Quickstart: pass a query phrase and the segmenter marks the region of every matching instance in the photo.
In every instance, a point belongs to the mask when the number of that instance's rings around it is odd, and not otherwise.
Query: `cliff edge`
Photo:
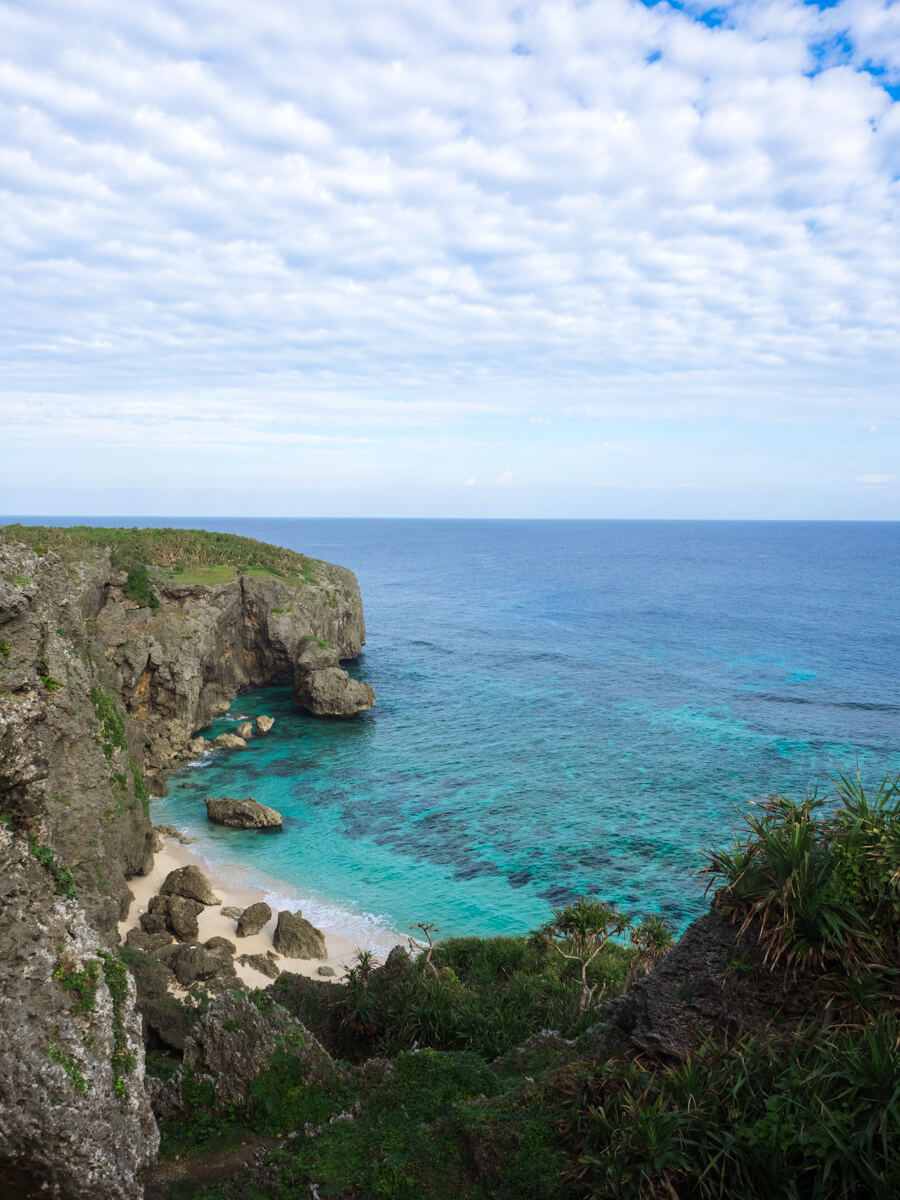
[[[45,1182],[56,1196],[139,1196],[137,1171],[155,1155],[158,1134],[144,1096],[142,1048],[130,1048],[140,1024],[128,975],[115,987],[103,973],[131,899],[126,879],[147,870],[153,858],[148,792],[162,785],[162,773],[190,757],[189,739],[227,708],[242,687],[291,685],[296,702],[316,715],[350,716],[374,704],[373,689],[349,676],[338,664],[357,655],[366,640],[361,599],[353,572],[247,539],[190,531],[67,529],[11,526],[0,528],[0,872],[0,996],[4,1049],[0,1064],[0,1177],[16,1181],[11,1196],[30,1196]],[[91,993],[90,1007],[78,1007],[85,986]],[[108,971],[119,972],[114,953]]]

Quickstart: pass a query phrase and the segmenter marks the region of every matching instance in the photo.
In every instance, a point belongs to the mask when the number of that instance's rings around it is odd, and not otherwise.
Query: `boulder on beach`
[[[266,715],[261,715],[256,718],[255,724],[257,733],[263,735],[269,733],[275,722],[273,717]]]
[[[237,749],[246,747],[246,741],[235,734],[227,733],[217,736],[213,741],[214,745],[221,748]]]
[[[244,721],[237,726],[236,735],[245,741],[245,742],[251,738],[253,734],[253,727],[250,721]]]
[[[238,919],[236,932],[238,937],[252,936],[260,932],[272,917],[272,910],[266,902],[257,902],[246,908],[240,915]]]
[[[160,889],[160,895],[177,895],[195,901],[205,906],[221,904],[221,900],[215,895],[208,879],[197,866],[188,865],[172,871],[166,877]]]
[[[148,933],[155,933],[168,930],[181,940],[192,940],[197,938],[199,933],[197,918],[205,906],[194,900],[175,895],[157,895],[150,898],[147,912],[142,915],[140,920],[141,928]]]
[[[285,910],[280,912],[273,938],[275,950],[287,957],[306,959],[324,959],[328,957],[323,933],[302,916],[300,911],[293,913]]]
[[[282,826],[282,815],[275,810],[260,804],[252,798],[239,799],[235,798],[221,798],[207,797],[205,801],[208,818],[214,822],[238,829],[278,827]]]
[[[235,921],[239,920],[242,914],[242,909],[237,906],[223,906],[221,910],[222,915],[227,917]]]

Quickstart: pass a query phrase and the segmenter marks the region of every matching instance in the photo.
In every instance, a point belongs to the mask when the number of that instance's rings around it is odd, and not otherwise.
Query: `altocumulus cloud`
[[[336,0],[324,5],[228,0],[27,0],[0,0],[0,250],[2,405],[7,443],[27,449],[65,442],[145,447],[239,440],[259,453],[315,452],[324,472],[337,454],[387,455],[391,469],[433,451],[451,480],[468,479],[464,445],[475,429],[489,440],[503,421],[709,419],[885,422],[895,418],[900,332],[900,4],[884,0],[726,2],[707,17],[702,6],[618,0],[513,4],[499,0]],[[504,444],[478,462],[498,483],[527,477],[527,467]]]

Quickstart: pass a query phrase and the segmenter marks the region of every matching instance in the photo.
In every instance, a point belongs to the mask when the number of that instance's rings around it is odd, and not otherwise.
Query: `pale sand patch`
[[[233,906],[242,909],[261,900],[270,902],[267,894],[261,890],[235,884],[222,878],[205,860],[186,846],[171,838],[163,838],[163,847],[155,856],[152,870],[148,875],[132,877],[127,883],[134,898],[127,916],[118,926],[121,943],[129,930],[139,926],[140,915],[147,910],[151,897],[158,893],[167,875],[179,867],[193,865],[201,869],[209,879],[222,906],[207,906],[198,917],[199,942],[204,942],[214,936],[223,936],[236,944],[235,968],[241,981],[249,987],[267,987],[273,980],[248,965],[237,962],[237,956],[243,954],[263,954],[274,949],[272,939],[277,919],[277,913],[273,904],[273,918],[258,935],[240,938],[236,934],[236,922],[221,913],[221,907]],[[327,965],[334,969],[335,977],[327,977],[334,983],[342,980],[347,966],[351,965],[357,951],[356,945],[338,934],[323,928],[328,956],[325,960],[310,960],[278,956],[277,964],[280,969],[319,980],[318,967]]]

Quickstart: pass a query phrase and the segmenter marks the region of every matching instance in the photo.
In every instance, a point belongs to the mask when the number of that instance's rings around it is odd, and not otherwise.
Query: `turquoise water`
[[[404,931],[416,920],[435,920],[444,934],[527,932],[579,892],[595,893],[635,912],[660,911],[679,927],[705,909],[698,848],[725,842],[749,802],[768,793],[827,789],[830,774],[859,770],[870,780],[900,769],[899,625],[900,525],[890,524],[612,522],[220,521],[206,525],[274,541],[350,566],[359,576],[366,608],[369,642],[353,670],[376,688],[377,707],[351,722],[316,721],[293,710],[288,692],[272,689],[238,697],[229,719],[266,712],[277,717],[274,732],[243,751],[218,753],[174,775],[152,815],[198,835],[200,853],[303,903],[314,917],[373,945],[378,927]],[[251,795],[287,817],[283,834],[236,833],[208,826],[204,795]]]

